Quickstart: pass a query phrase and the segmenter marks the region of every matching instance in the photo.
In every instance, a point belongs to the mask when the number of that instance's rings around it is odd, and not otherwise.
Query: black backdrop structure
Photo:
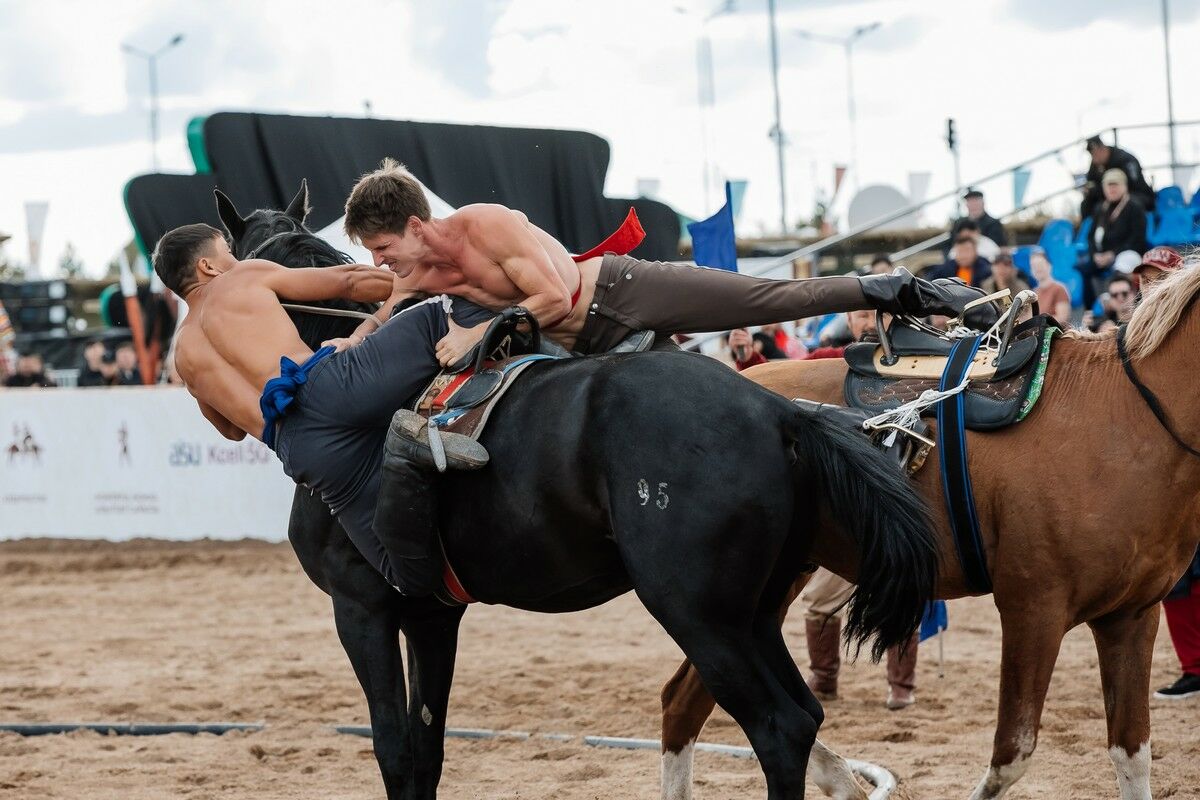
[[[144,175],[126,185],[126,207],[143,249],[150,252],[161,235],[176,225],[198,221],[217,222],[211,189],[221,187],[240,209],[284,208],[304,178],[308,180],[312,209],[309,226],[319,230],[342,216],[344,200],[360,175],[376,167],[383,158],[392,157],[406,164],[433,192],[455,207],[477,202],[496,202],[524,211],[531,220],[578,253],[596,244],[619,225],[631,206],[636,208],[648,238],[633,254],[643,258],[669,260],[677,258],[680,226],[677,214],[663,203],[646,199],[621,200],[604,197],[603,188],[610,157],[609,145],[603,138],[586,132],[401,121],[220,112],[192,123],[190,141],[195,162],[205,172],[195,175]]]

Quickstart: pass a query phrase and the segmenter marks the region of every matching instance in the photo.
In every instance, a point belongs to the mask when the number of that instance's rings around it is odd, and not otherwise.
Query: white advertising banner
[[[152,387],[83,389],[0,389],[0,539],[36,536],[117,539],[144,537],[179,539],[252,537],[273,540],[285,539],[294,485],[271,450],[250,436],[238,443],[223,439],[201,415],[196,403],[183,388]]]

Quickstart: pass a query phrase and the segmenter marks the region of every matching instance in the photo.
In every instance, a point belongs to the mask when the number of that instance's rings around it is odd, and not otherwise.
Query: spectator
[[[1087,140],[1086,148],[1091,155],[1091,163],[1087,174],[1083,200],[1081,204],[1081,218],[1093,217],[1097,208],[1104,200],[1103,179],[1107,171],[1115,169],[1120,170],[1126,177],[1130,194],[1138,199],[1144,210],[1153,211],[1155,206],[1155,197],[1153,189],[1146,182],[1138,159],[1131,154],[1119,148],[1105,145],[1097,135]]]
[[[821,567],[812,577],[799,597],[805,608],[806,635],[811,673],[806,680],[814,694],[821,700],[837,699],[837,682],[840,669],[841,621],[839,614],[853,592],[855,586]],[[889,710],[899,710],[915,703],[915,684],[918,642],[918,633],[914,632],[913,637],[903,649],[899,646],[889,648],[886,654],[886,674],[889,687],[885,705]]]
[[[1102,332],[1113,329],[1128,321],[1132,315],[1136,302],[1136,298],[1131,279],[1124,275],[1117,275],[1110,280],[1107,291],[1098,300],[1091,311],[1084,316],[1084,325],[1095,332]]]
[[[884,253],[878,253],[873,257],[869,267],[868,274],[888,274],[892,272],[894,265],[889,255]]]
[[[985,293],[989,294],[1006,289],[1010,289],[1010,297],[1014,299],[1019,292],[1030,289],[1028,283],[1019,275],[1012,258],[1008,252],[1000,252],[992,264],[992,272],[990,277],[984,280],[981,287]]]
[[[113,355],[109,353],[103,341],[99,339],[93,339],[87,343],[83,352],[83,358],[84,362],[80,372],[77,385],[82,388],[110,386],[116,372]]]
[[[924,276],[928,279],[945,278],[958,278],[971,286],[980,287],[991,274],[991,264],[977,253],[974,235],[979,229],[970,221],[966,221],[954,242],[954,257],[942,264],[930,268]]]
[[[986,257],[994,256],[996,252],[1007,244],[1007,236],[1001,222],[987,213],[985,209],[983,192],[972,188],[963,197],[967,211],[967,215],[956,220],[951,227],[949,242],[956,242],[958,235],[968,222],[973,222],[978,233],[977,242],[977,251]],[[983,238],[989,239],[991,245],[984,243]]]
[[[1052,275],[1051,264],[1043,252],[1037,251],[1030,256],[1030,266],[1037,283],[1036,293],[1040,311],[1051,316],[1065,327],[1070,326],[1071,314],[1070,295],[1065,285],[1055,280]]]
[[[37,354],[27,354],[19,356],[16,371],[5,379],[5,386],[12,388],[22,388],[33,387],[48,388],[55,387],[56,383],[46,375],[45,367],[41,356]]]
[[[1167,272],[1176,270],[1183,266],[1183,256],[1173,248],[1165,246],[1160,246],[1147,251],[1144,255],[1139,265],[1131,271],[1140,280],[1139,291],[1139,297],[1150,286]]]
[[[1112,168],[1105,173],[1102,180],[1104,200],[1096,209],[1093,219],[1093,227],[1089,242],[1089,259],[1080,267],[1084,277],[1084,306],[1091,305],[1096,295],[1096,281],[1109,274],[1120,254],[1129,251],[1139,257],[1148,249],[1146,238],[1146,216],[1144,208],[1138,199],[1129,194],[1125,172]]]
[[[115,374],[110,385],[117,386],[142,386],[142,380],[137,363],[136,351],[132,343],[126,342],[118,346],[115,352]]]
[[[1173,700],[1200,695],[1200,550],[1198,550],[1184,575],[1164,600],[1162,604],[1166,616],[1169,634],[1181,666],[1182,676],[1171,685],[1157,690],[1154,698]]]
[[[746,329],[737,329],[729,333],[729,342],[736,369],[740,371],[755,365],[764,363],[772,359],[764,353],[763,348],[756,347],[760,334],[751,335]],[[843,315],[853,341],[859,341],[875,327],[875,311],[871,309],[848,312]],[[845,345],[840,346],[821,346],[800,357],[804,360],[830,358],[839,358],[844,355]]]

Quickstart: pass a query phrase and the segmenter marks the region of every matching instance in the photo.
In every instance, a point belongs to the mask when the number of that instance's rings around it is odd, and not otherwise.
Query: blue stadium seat
[[[1160,207],[1157,213],[1157,220],[1151,232],[1148,226],[1147,239],[1152,246],[1166,245],[1183,246],[1200,244],[1200,235],[1190,209],[1182,205],[1167,207]]]
[[[1032,254],[1041,249],[1036,245],[1023,245],[1012,249],[1011,254],[1014,265],[1023,278],[1028,282],[1031,288],[1036,288],[1037,283],[1036,278],[1033,277],[1030,264],[1030,259]]]
[[[1078,306],[1082,301],[1082,276],[1075,268],[1078,253],[1075,246],[1076,236],[1073,225],[1067,219],[1053,219],[1046,224],[1039,239],[1038,246],[1042,248],[1051,264],[1053,276],[1067,287],[1071,295],[1073,305]],[[1086,231],[1083,232],[1083,241],[1086,242]]]
[[[1087,253],[1089,248],[1088,239],[1093,227],[1094,221],[1090,216],[1082,220],[1073,242],[1076,252],[1081,255]]]
[[[1200,218],[1200,188],[1195,192],[1192,196],[1189,206],[1195,218]]]
[[[1157,191],[1156,196],[1156,208],[1159,212],[1169,209],[1186,207],[1182,190],[1179,186],[1171,185]]]

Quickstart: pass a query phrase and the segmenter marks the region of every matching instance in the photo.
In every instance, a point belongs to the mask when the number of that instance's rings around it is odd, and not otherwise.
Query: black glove
[[[983,292],[956,279],[944,278],[930,282],[916,277],[904,267],[896,267],[891,274],[876,274],[859,277],[859,281],[866,300],[876,309],[885,312],[920,317],[936,315],[954,318],[960,316],[966,304],[983,296]]]

